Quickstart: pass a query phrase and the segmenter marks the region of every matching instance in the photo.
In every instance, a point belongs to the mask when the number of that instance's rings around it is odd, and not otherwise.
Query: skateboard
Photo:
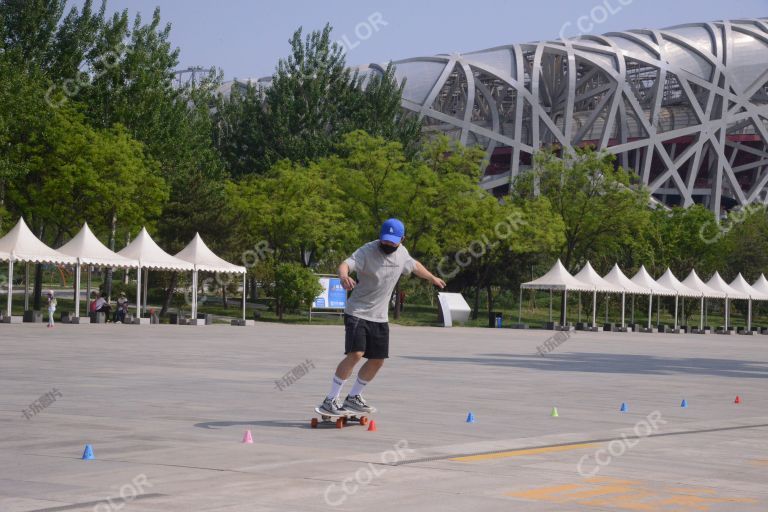
[[[311,428],[316,428],[321,424],[335,424],[335,428],[342,428],[347,424],[349,420],[356,421],[363,426],[368,425],[369,421],[368,415],[369,415],[376,411],[375,409],[367,413],[361,413],[356,411],[344,410],[340,415],[332,415],[316,406],[314,409],[321,419],[315,418],[311,418]]]

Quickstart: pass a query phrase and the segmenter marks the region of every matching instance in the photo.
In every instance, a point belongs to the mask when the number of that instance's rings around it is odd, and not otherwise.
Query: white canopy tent
[[[678,326],[678,305],[679,297],[700,297],[700,293],[682,283],[675,277],[670,268],[668,268],[665,272],[657,281],[659,284],[675,291],[675,312],[674,329],[677,330]]]
[[[198,233],[196,233],[194,238],[183,250],[176,254],[176,258],[180,259],[193,264],[194,268],[193,273],[192,294],[192,318],[196,323],[197,315],[197,296],[198,272],[203,271],[219,273],[227,273],[242,274],[243,278],[243,290],[242,313],[244,321],[246,316],[246,303],[245,299],[246,287],[246,268],[232,264],[219,257],[208,248]]]
[[[762,273],[759,278],[751,285],[756,291],[768,296],[768,280]]]
[[[138,236],[127,246],[117,253],[123,257],[138,261],[137,284],[137,317],[141,317],[141,311],[146,310],[147,303],[146,290],[147,275],[149,270],[194,271],[194,265],[171,255],[162,250],[153,240],[145,228],[142,229]],[[145,270],[143,304],[141,300],[142,294],[141,282],[142,284],[141,270]]]
[[[579,280],[569,273],[558,259],[551,269],[539,278],[521,285],[520,298],[520,307],[519,318],[521,318],[522,308],[522,289],[537,289],[550,291],[550,322],[551,320],[552,302],[551,291],[555,290],[564,292],[564,298],[563,303],[567,305],[567,293],[569,290],[582,291],[593,291],[594,287]],[[565,313],[563,320],[565,322]]]
[[[649,296],[648,325],[649,330],[651,327],[652,305],[653,295],[669,296],[676,295],[676,292],[660,284],[655,280],[651,276],[643,265],[633,277],[631,281],[637,285],[645,288],[650,291]]]
[[[583,267],[574,277],[577,279],[587,285],[593,287],[592,325],[596,326],[596,296],[597,292],[614,293],[624,293],[625,289],[621,286],[616,285],[607,281],[596,272],[589,261]]]
[[[34,235],[26,224],[22,217],[6,235],[0,239],[0,260],[8,261],[7,314],[9,320],[12,315],[13,271],[15,262],[76,265],[76,259],[53,249],[44,244]]]
[[[694,268],[689,274],[681,283],[700,293],[700,316],[699,329],[704,330],[705,298],[725,298],[725,294],[710,287],[702,280],[700,278]]]
[[[715,273],[706,284],[710,287],[725,294],[725,329],[728,330],[730,317],[729,308],[729,299],[742,299],[749,300],[749,295],[736,290],[727,284],[717,271]]]
[[[139,264],[137,260],[124,257],[112,251],[99,241],[90,229],[86,222],[78,234],[58,250],[63,253],[76,259],[76,289],[75,316],[80,317],[80,295],[81,269],[82,265],[91,266],[98,266],[112,268],[138,268]]]
[[[752,300],[768,300],[768,295],[757,290],[750,285],[743,277],[740,272],[735,279],[730,283],[730,287],[741,293],[745,294],[749,297],[748,302],[747,331],[751,331],[752,307]]]
[[[617,264],[615,264],[611,270],[604,278],[606,281],[622,288],[622,309],[621,322],[622,328],[625,327],[625,294],[628,293],[635,295],[640,294],[647,295],[651,295],[651,289],[638,285],[629,279],[621,270]],[[634,298],[633,300],[633,316],[634,314]]]

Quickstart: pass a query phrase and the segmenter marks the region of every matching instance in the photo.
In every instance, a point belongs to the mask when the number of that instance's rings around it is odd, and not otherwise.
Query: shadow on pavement
[[[661,375],[684,374],[709,375],[723,377],[752,378],[768,378],[768,362],[725,359],[693,358],[673,358],[631,354],[577,353],[558,354],[551,353],[544,356],[533,354],[528,356],[515,354],[479,354],[473,357],[419,356],[400,356],[406,359],[444,363],[458,363],[523,368],[547,371],[566,371],[596,373],[636,374]]]

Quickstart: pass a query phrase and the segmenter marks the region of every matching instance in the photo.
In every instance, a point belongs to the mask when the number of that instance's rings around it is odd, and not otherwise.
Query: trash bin
[[[500,327],[501,323],[502,313],[497,311],[489,312],[488,323],[488,328],[493,328]]]

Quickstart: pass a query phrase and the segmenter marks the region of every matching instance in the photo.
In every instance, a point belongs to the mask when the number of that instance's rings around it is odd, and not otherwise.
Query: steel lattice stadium
[[[402,106],[424,118],[425,131],[445,133],[467,144],[485,147],[490,164],[480,185],[499,194],[507,192],[511,178],[531,167],[532,154],[543,147],[592,146],[615,154],[620,165],[637,173],[654,197],[668,204],[689,205],[700,202],[715,212],[756,201],[768,204],[768,18],[685,24],[660,30],[644,29],[498,47],[469,53],[395,60],[398,79],[406,79]],[[381,65],[371,64],[360,69],[371,73],[382,70]]]

